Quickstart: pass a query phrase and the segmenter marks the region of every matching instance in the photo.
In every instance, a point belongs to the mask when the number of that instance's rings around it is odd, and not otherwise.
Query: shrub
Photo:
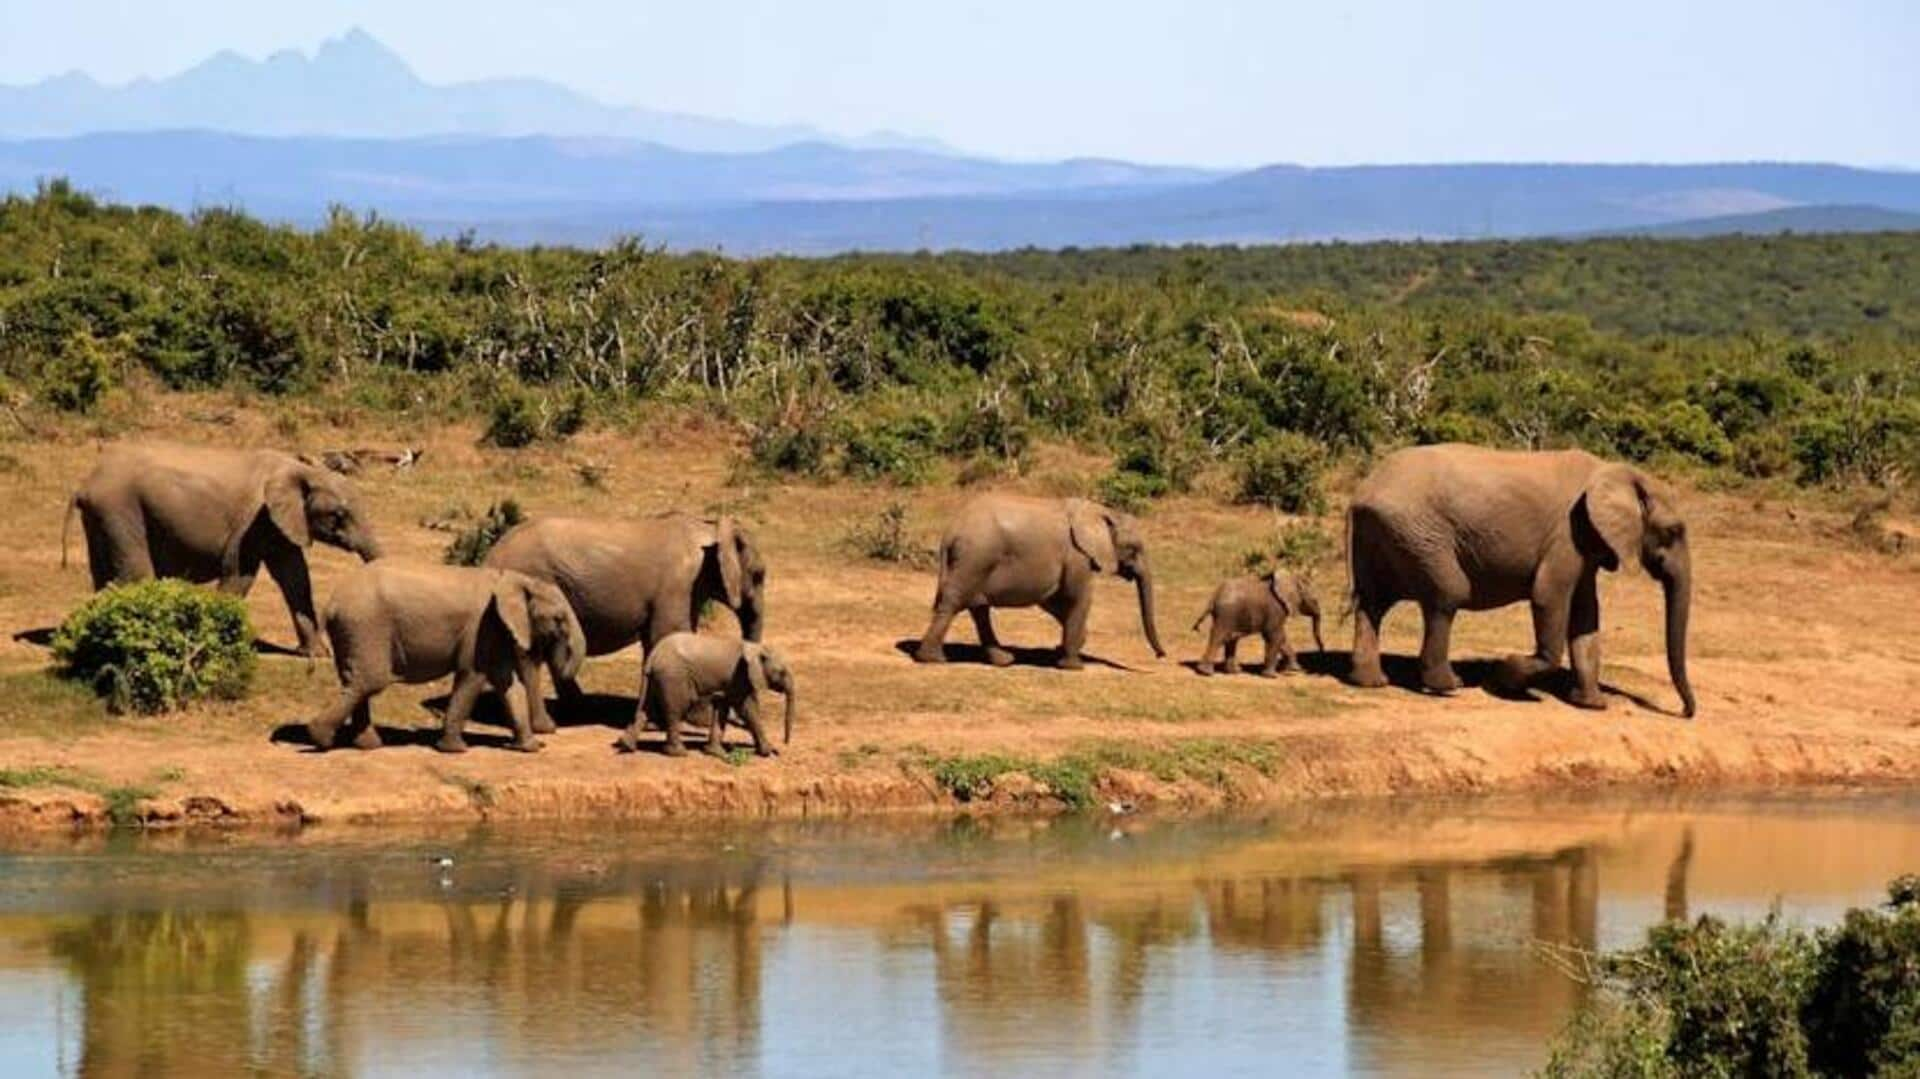
[[[63,675],[89,683],[114,711],[166,712],[200,697],[237,698],[245,694],[254,672],[253,632],[242,599],[173,580],[156,580],[111,587],[88,600],[66,620],[53,637],[53,653]]]
[[[518,502],[510,497],[493,503],[469,528],[459,531],[443,553],[443,561],[450,565],[478,566],[504,534],[526,519]]]
[[[530,445],[540,437],[541,427],[537,410],[530,396],[521,391],[507,391],[494,398],[490,406],[488,423],[482,437],[483,442],[500,448],[515,449]]]
[[[1596,970],[1600,989],[1561,1033],[1544,1073],[1549,1076],[1908,1075],[1920,1049],[1920,877],[1895,880],[1886,908],[1850,910],[1839,926],[1813,934],[1783,925],[1776,914],[1755,926],[1733,926],[1712,917],[1655,927],[1643,947],[1600,959]]]
[[[1280,432],[1253,443],[1240,455],[1236,470],[1236,497],[1238,501],[1264,505],[1292,514],[1319,514],[1325,512],[1327,503],[1321,480],[1327,461],[1326,449],[1317,442],[1296,432]]]
[[[908,531],[908,507],[905,502],[896,500],[884,507],[873,520],[856,524],[848,530],[843,542],[848,549],[859,556],[878,561],[923,568],[935,565],[937,553],[932,547],[915,541]]]
[[[64,411],[90,412],[112,385],[116,364],[107,347],[87,331],[77,331],[65,339],[56,358],[47,366],[42,375],[42,391],[49,403]]]
[[[1287,568],[1304,573],[1337,555],[1339,545],[1334,536],[1315,521],[1297,521],[1278,529],[1270,547],[1256,547],[1245,552],[1242,561],[1244,570],[1261,576],[1277,568]]]
[[[1097,493],[1100,501],[1104,504],[1127,513],[1138,515],[1150,511],[1152,501],[1168,493],[1171,486],[1164,478],[1116,468],[1100,480]]]
[[[917,413],[896,419],[849,425],[843,435],[844,454],[840,471],[851,477],[868,480],[886,480],[902,486],[918,486],[930,476],[935,462],[935,447],[938,440],[938,426],[929,416]]]
[[[827,440],[815,424],[780,423],[759,427],[751,435],[748,446],[748,460],[757,468],[769,471],[817,477],[826,465]]]

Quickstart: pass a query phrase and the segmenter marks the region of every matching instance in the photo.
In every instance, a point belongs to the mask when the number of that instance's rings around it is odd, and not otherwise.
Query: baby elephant
[[[1317,650],[1325,651],[1320,632],[1321,609],[1317,599],[1298,577],[1277,570],[1263,577],[1239,577],[1222,582],[1192,629],[1197,630],[1210,616],[1213,620],[1209,641],[1196,669],[1203,675],[1212,674],[1215,655],[1224,648],[1224,670],[1231,675],[1240,671],[1235,653],[1239,638],[1250,633],[1261,633],[1267,647],[1259,675],[1271,678],[1283,658],[1288,671],[1299,671],[1298,659],[1285,634],[1285,621],[1295,612],[1310,618]]]
[[[309,722],[308,729],[316,748],[329,749],[351,716],[352,745],[366,750],[381,745],[371,722],[370,698],[395,682],[421,683],[455,675],[438,750],[464,752],[463,727],[479,695],[489,687],[501,696],[513,720],[517,749],[530,752],[541,747],[532,734],[553,730],[541,700],[526,693],[528,670],[543,662],[571,677],[585,653],[584,635],[572,609],[555,586],[516,572],[473,567],[411,564],[385,559],[358,567],[339,584],[323,617],[342,688],[338,699]],[[510,693],[517,678],[522,689]]]
[[[699,711],[706,710],[707,753],[722,756],[724,731],[729,712],[736,711],[752,736],[756,754],[765,757],[778,753],[766,737],[760,718],[760,697],[771,689],[785,696],[783,743],[789,740],[797,701],[791,672],[781,656],[773,649],[737,639],[679,631],[662,638],[647,655],[641,688],[642,708],[620,742],[629,751],[636,750],[642,726],[649,721],[665,731],[667,755],[685,755],[680,725]]]

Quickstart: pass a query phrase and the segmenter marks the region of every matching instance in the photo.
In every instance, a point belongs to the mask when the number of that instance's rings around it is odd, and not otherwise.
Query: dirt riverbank
[[[1162,635],[1175,654],[1157,662],[1141,638],[1127,585],[1103,583],[1092,620],[1089,669],[1073,674],[1030,663],[999,671],[973,662],[970,627],[956,625],[945,667],[914,666],[900,647],[924,628],[932,573],[850,554],[845,537],[896,499],[909,505],[909,539],[928,545],[967,491],[733,482],[725,437],[682,422],[664,433],[591,433],[568,445],[508,453],[475,448],[473,430],[410,432],[341,426],[323,416],[186,396],[165,399],[120,422],[127,435],[321,450],[346,445],[425,445],[423,461],[408,472],[371,471],[361,479],[388,550],[402,557],[437,558],[450,537],[421,523],[512,494],[531,512],[643,513],[672,506],[732,509],[750,521],[772,565],[768,640],[789,652],[804,694],[794,742],[778,760],[618,755],[612,741],[632,711],[633,651],[588,662],[589,705],[532,757],[503,751],[483,726],[470,754],[442,757],[425,744],[440,686],[394,688],[374,703],[392,746],[376,752],[315,754],[289,731],[333,691],[331,667],[268,654],[251,697],[161,718],[109,718],[84,691],[50,677],[43,634],[88,593],[80,549],[60,568],[64,499],[95,458],[95,440],[79,428],[9,443],[0,531],[0,828],[61,828],[112,820],[278,824],[432,818],[621,817],[953,812],[965,797],[976,808],[1208,806],[1324,797],[1620,785],[1760,786],[1920,782],[1920,559],[1872,552],[1848,538],[1840,509],[1697,491],[1686,495],[1698,573],[1692,662],[1701,715],[1682,722],[1663,668],[1659,590],[1643,577],[1613,576],[1602,585],[1610,711],[1579,713],[1545,692],[1513,701],[1474,684],[1451,699],[1344,686],[1346,627],[1326,626],[1331,652],[1294,678],[1200,677],[1186,667],[1202,641],[1185,631],[1216,581],[1275,528],[1271,514],[1196,498],[1169,501],[1144,522],[1161,581]],[[1460,619],[1454,654],[1470,684],[1483,680],[1491,659],[1530,642],[1526,611],[1518,608]],[[1071,490],[1098,466],[1052,451],[1015,484],[1037,491]],[[292,632],[277,590],[263,577],[249,601],[263,638],[289,644]],[[1038,649],[1058,639],[1052,622],[1033,612],[1006,612],[1001,636]],[[1402,608],[1388,623],[1397,679],[1410,682],[1418,613]],[[351,556],[320,550],[312,559],[322,598]],[[1320,571],[1322,596],[1335,608],[1345,574],[1334,564]]]

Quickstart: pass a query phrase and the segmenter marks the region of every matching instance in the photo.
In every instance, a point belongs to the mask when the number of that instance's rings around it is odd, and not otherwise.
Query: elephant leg
[[[991,609],[989,605],[981,604],[967,608],[974,623],[979,641],[990,664],[997,667],[1010,666],[1014,660],[1013,655],[1003,647],[998,640],[991,619]]]
[[[514,749],[524,752],[535,752],[543,747],[535,737],[531,720],[532,704],[524,682],[510,675],[501,675],[490,680],[490,685],[509,715],[515,735]]]
[[[443,753],[464,753],[468,747],[463,738],[464,727],[479,696],[487,687],[487,680],[474,672],[461,672],[455,676],[455,682],[445,715],[442,735],[435,747]]]
[[[349,685],[343,687],[334,701],[308,721],[307,728],[310,740],[316,748],[323,751],[333,747],[336,737],[343,724],[359,710],[365,707],[371,692],[361,687]]]
[[[1215,657],[1221,654],[1229,635],[1226,629],[1222,626],[1219,618],[1215,617],[1210,628],[1208,641],[1200,661],[1196,666],[1196,670],[1203,675],[1211,675],[1214,671]]]
[[[1080,670],[1085,665],[1081,654],[1084,646],[1092,601],[1092,589],[1089,585],[1078,595],[1057,603],[1049,603],[1047,610],[1062,624],[1062,642],[1060,652],[1059,667],[1064,670]]]
[[[959,604],[949,603],[944,594],[936,599],[930,622],[914,654],[915,661],[921,663],[945,663],[944,640],[953,619],[958,614]]]
[[[296,547],[288,553],[277,554],[266,561],[268,572],[280,589],[295,626],[298,654],[321,659],[330,653],[318,630],[309,572],[304,557]]]
[[[660,720],[660,708],[657,696],[650,698],[649,694],[657,694],[657,688],[650,688],[643,672],[639,699],[632,722],[623,732],[618,743],[622,751],[635,752],[639,749],[639,736],[644,730],[650,717]]]
[[[87,543],[90,574],[95,591],[113,584],[151,579],[156,575],[143,524],[136,515],[127,520],[117,520],[109,514],[95,514],[82,512],[83,531]]]
[[[373,724],[370,707],[370,699],[363,699],[354,709],[351,729],[355,732],[351,742],[354,749],[369,750],[381,748],[383,743],[381,737]]]
[[[665,754],[674,757],[681,757],[687,754],[681,731],[682,724],[699,703],[691,691],[657,678],[662,683],[656,691],[659,708],[658,716],[665,735]]]
[[[719,758],[726,757],[725,740],[725,729],[730,710],[729,703],[720,700],[705,709],[706,717],[705,729],[706,739],[704,750],[707,754]]]
[[[1423,642],[1420,656],[1422,685],[1429,691],[1438,694],[1449,694],[1460,688],[1460,682],[1449,661],[1451,627],[1456,612],[1452,607],[1432,602],[1423,608],[1424,625]]]
[[[1503,676],[1515,689],[1523,689],[1534,680],[1554,668],[1567,648],[1570,597],[1562,595],[1548,598],[1545,602],[1537,599],[1531,604],[1531,609],[1536,645],[1534,652],[1527,655],[1513,654],[1505,657]]]
[[[541,676],[546,664],[522,656],[516,663],[518,680],[524,694],[524,704],[529,717],[530,729],[535,734],[553,734],[556,730],[556,726],[547,709],[542,688]]]
[[[1392,606],[1391,602],[1365,597],[1356,597],[1355,632],[1351,660],[1350,679],[1354,685],[1364,688],[1380,688],[1389,684],[1380,661],[1380,633],[1385,616]]]
[[[1599,687],[1601,667],[1601,646],[1596,574],[1590,570],[1582,576],[1573,593],[1568,622],[1570,657],[1576,684],[1569,699],[1575,706],[1595,710],[1604,710],[1608,705]]]
[[[756,755],[762,757],[772,757],[778,755],[778,750],[767,737],[762,722],[758,697],[750,695],[741,702],[740,708],[741,716],[753,740]]]
[[[1241,668],[1237,658],[1237,650],[1240,638],[1236,635],[1228,637],[1224,644],[1224,649],[1222,667],[1223,672],[1229,675],[1236,675],[1241,673]]]

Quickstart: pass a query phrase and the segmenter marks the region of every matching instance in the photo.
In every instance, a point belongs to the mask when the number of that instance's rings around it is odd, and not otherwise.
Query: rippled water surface
[[[1582,991],[1541,957],[1541,944],[1627,946],[1657,919],[1710,912],[1757,918],[1776,902],[1793,918],[1813,923],[1880,896],[1888,878],[1920,867],[1920,796],[1881,794],[1760,800],[1508,801],[1318,808],[1237,819],[786,824],[717,829],[668,824],[421,831],[318,830],[303,836],[164,837],[142,841],[39,841],[0,855],[0,1075],[69,1074],[692,1074],[1489,1074],[1532,1068]]]

